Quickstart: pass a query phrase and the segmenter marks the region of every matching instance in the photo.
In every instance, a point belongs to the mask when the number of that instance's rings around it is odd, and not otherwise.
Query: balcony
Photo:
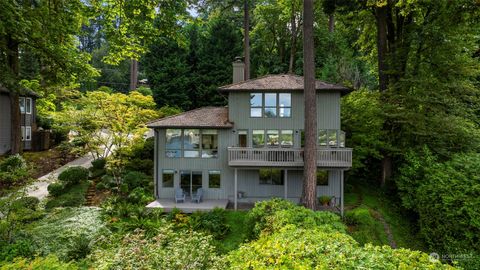
[[[263,167],[303,167],[304,163],[303,156],[303,149],[287,148],[258,148],[236,147],[228,147],[228,158],[229,166]],[[340,168],[349,168],[352,164],[352,148],[317,148],[317,167]]]

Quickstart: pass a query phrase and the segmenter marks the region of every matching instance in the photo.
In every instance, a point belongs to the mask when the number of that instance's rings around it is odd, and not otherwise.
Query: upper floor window
[[[32,112],[32,99],[30,98],[20,97],[19,100],[19,105],[21,114],[31,114]]]
[[[180,158],[178,157],[195,158],[201,157],[204,158],[216,158],[218,154],[218,134],[217,130],[185,129],[166,129],[166,141],[165,145],[166,153],[166,157]]]
[[[293,147],[293,130],[252,130],[252,146],[257,148],[266,146],[269,147]]]
[[[260,118],[263,117],[269,118],[282,117],[291,117],[291,93],[251,93],[250,96],[250,117]]]
[[[340,147],[345,147],[345,132],[340,130],[330,129],[320,129],[318,132],[318,144],[319,146]]]

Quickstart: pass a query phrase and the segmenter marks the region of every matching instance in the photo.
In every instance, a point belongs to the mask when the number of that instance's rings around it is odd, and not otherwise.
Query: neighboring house
[[[292,75],[269,75],[243,82],[243,63],[235,62],[234,67],[234,84],[219,87],[221,92],[228,96],[228,107],[205,107],[150,122],[148,126],[155,131],[155,195],[157,199],[174,198],[176,188],[181,187],[188,195],[194,193],[199,187],[203,188],[205,199],[227,199],[237,207],[237,202],[252,202],[279,196],[299,203],[302,194],[303,164],[304,110],[303,77]],[[340,130],[340,97],[351,90],[345,87],[316,81],[318,138],[317,163],[318,167],[317,184],[317,196],[332,196],[332,203],[343,213],[343,173],[351,167],[352,149],[345,148],[345,133]]]
[[[36,129],[36,114],[35,103],[38,96],[36,93],[27,89],[22,89],[20,93],[20,101],[19,99],[21,115],[21,127],[23,147],[24,150],[32,150],[32,134]],[[3,155],[11,150],[11,108],[10,103],[9,90],[1,85],[0,86],[0,155]]]

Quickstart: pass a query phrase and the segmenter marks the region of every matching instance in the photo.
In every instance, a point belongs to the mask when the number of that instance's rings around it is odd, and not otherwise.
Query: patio
[[[225,199],[214,200],[212,199],[206,199],[199,203],[189,202],[191,201],[187,200],[183,203],[175,203],[175,199],[158,199],[154,201],[146,206],[148,208],[162,208],[166,212],[171,212],[175,207],[185,213],[192,213],[198,211],[210,211],[216,208],[226,209],[229,200]]]

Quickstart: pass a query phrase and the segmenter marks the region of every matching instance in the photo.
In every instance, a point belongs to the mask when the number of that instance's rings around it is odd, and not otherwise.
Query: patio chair
[[[203,193],[203,189],[201,188],[199,188],[196,193],[192,197],[192,202],[200,203],[202,201]]]
[[[186,196],[183,190],[184,189],[178,188],[175,191],[175,201],[176,203],[181,202],[185,202]]]

